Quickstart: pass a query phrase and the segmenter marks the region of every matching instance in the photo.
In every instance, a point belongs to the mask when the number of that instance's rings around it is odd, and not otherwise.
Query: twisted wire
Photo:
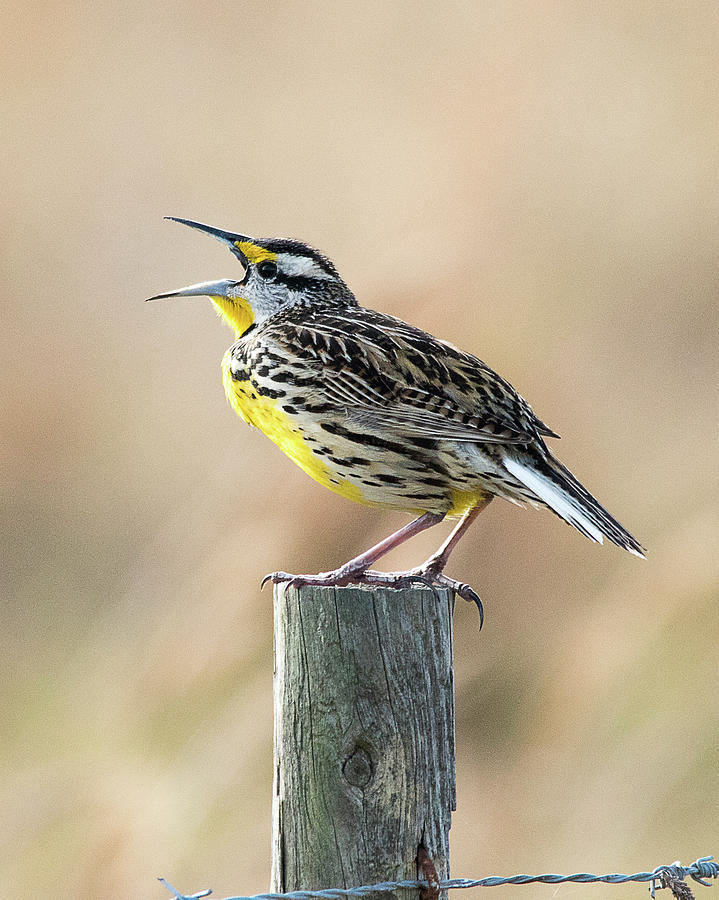
[[[719,865],[712,856],[698,858],[691,866],[683,866],[678,862],[672,865],[661,865],[649,872],[640,872],[632,874],[603,874],[578,873],[563,875],[550,873],[535,876],[520,874],[507,877],[491,876],[479,879],[459,878],[440,880],[439,890],[460,889],[509,885],[520,885],[536,883],[555,884],[568,882],[621,884],[631,882],[650,882],[650,892],[653,899],[656,890],[678,881],[685,881],[687,877],[704,886],[712,886],[707,879],[719,877]],[[342,900],[346,898],[363,897],[370,894],[394,892],[400,890],[427,890],[430,886],[426,880],[404,880],[383,882],[349,888],[337,888],[318,890],[302,890],[284,893],[268,893],[246,896],[239,895],[225,898],[223,900]],[[199,900],[210,895],[211,888],[189,895],[181,894],[163,878],[158,878],[177,900]]]

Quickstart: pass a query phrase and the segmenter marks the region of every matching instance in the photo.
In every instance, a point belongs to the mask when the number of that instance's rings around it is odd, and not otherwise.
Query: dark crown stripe
[[[325,256],[317,250],[299,241],[288,239],[277,238],[259,241],[256,242],[273,253],[286,254],[299,257],[310,258],[314,261],[328,274],[334,277],[338,277],[338,273],[333,263]]]

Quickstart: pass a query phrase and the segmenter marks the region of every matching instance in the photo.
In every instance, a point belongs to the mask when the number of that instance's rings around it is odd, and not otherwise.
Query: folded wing
[[[536,417],[529,406],[510,385],[480,360],[399,320],[359,307],[352,310],[351,318],[326,312],[312,316],[305,311],[301,322],[293,323],[286,317],[277,326],[264,329],[263,339],[281,344],[284,355],[301,357],[304,373],[311,371],[313,392],[337,409],[341,409],[350,421],[374,430],[393,432],[406,437],[486,443],[521,444],[541,442],[543,436],[557,436]]]

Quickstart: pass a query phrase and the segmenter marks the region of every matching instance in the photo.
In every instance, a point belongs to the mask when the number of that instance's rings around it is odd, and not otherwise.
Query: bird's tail
[[[591,540],[602,544],[605,536],[613,543],[635,555],[644,558],[644,548],[583,486],[568,469],[552,456],[538,453],[529,456],[506,456],[502,462],[512,476],[528,489],[545,505]]]

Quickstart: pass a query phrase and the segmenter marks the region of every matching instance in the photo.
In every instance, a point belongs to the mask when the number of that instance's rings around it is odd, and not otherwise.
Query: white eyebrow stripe
[[[321,279],[330,280],[331,276],[312,258],[285,253],[277,255],[277,263],[280,271],[289,276],[301,276]]]

